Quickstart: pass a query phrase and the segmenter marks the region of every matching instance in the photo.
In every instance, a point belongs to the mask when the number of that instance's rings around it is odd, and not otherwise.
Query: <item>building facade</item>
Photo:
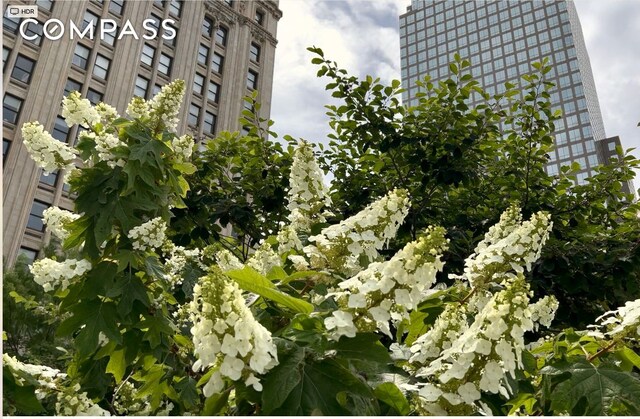
[[[257,90],[261,118],[268,118],[270,113],[277,26],[282,14],[277,0],[238,1],[227,0],[171,1],[78,0],[74,1],[5,1],[6,5],[38,5],[37,23],[27,22],[20,33],[21,18],[3,17],[3,258],[10,266],[21,252],[33,260],[49,238],[42,223],[42,212],[51,205],[71,210],[74,204],[60,172],[45,177],[29,156],[21,140],[20,128],[24,122],[38,120],[58,140],[73,144],[78,137],[78,127],[68,128],[60,115],[62,97],[76,89],[94,104],[103,101],[114,106],[124,115],[129,100],[135,95],[148,99],[173,79],[184,79],[187,85],[178,131],[201,139],[214,137],[219,131],[240,131],[238,120],[247,104],[242,98]],[[51,19],[59,19],[66,27],[64,36],[56,40],[42,27]],[[71,21],[82,30],[93,25],[95,37],[69,36]],[[121,36],[126,28],[133,29],[139,36]],[[143,34],[158,33],[147,40]]]
[[[450,77],[448,65],[456,52],[471,61],[471,74],[489,94],[503,93],[505,81],[517,84],[522,76],[533,71],[531,63],[548,58],[553,68],[545,77],[556,85],[550,93],[552,108],[562,110],[562,118],[555,123],[555,147],[546,171],[552,175],[559,173],[560,167],[576,161],[582,167],[576,178],[581,183],[593,173],[592,168],[603,162],[598,157],[596,142],[606,137],[589,59],[576,9],[572,1],[560,0],[513,1],[457,0],[436,1],[430,0],[413,0],[406,13],[400,16],[400,34],[402,81],[406,91],[402,100],[409,105],[416,105],[418,89],[415,82],[430,74],[433,81]]]

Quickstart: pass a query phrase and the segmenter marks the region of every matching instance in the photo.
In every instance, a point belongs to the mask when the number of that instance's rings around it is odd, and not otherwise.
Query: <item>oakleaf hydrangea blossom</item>
[[[555,296],[546,296],[529,306],[534,324],[534,330],[538,330],[538,325],[541,325],[545,327],[549,327],[555,316],[559,303]]]
[[[327,188],[323,181],[323,174],[315,159],[312,145],[305,141],[299,141],[298,146],[295,151],[290,176],[290,188],[288,192],[288,198],[289,220],[293,229],[297,231],[301,230],[308,231],[312,224],[326,222],[322,209],[330,207],[331,203]]]
[[[165,129],[169,131],[174,131],[177,126],[179,121],[177,117],[179,113],[185,90],[185,84],[183,80],[176,80],[162,87],[160,92],[155,95],[148,103],[150,110],[150,116],[155,119],[155,123],[164,125]]]
[[[252,268],[263,275],[267,275],[275,266],[281,266],[280,256],[274,251],[269,243],[266,242],[260,245],[247,261],[246,265]]]
[[[242,269],[246,266],[235,256],[228,250],[224,249],[217,252],[216,255],[217,265],[223,272],[227,272],[233,270]]]
[[[208,397],[223,390],[225,377],[234,381],[243,380],[246,385],[252,385],[256,391],[262,391],[262,385],[256,375],[265,373],[278,364],[276,347],[272,340],[270,332],[257,321],[246,304],[236,283],[224,275],[218,268],[214,267],[207,276],[202,277],[194,289],[194,300],[190,303],[194,352],[198,359],[192,367],[195,372],[213,367],[214,371],[203,389],[204,396]]]
[[[62,209],[58,207],[53,206],[44,210],[43,215],[43,222],[52,235],[63,241],[68,237],[69,233],[67,229],[67,224],[79,218],[80,215]]]
[[[350,318],[358,331],[373,331],[377,329],[392,337],[389,327],[389,321],[396,326],[403,320],[409,320],[410,312],[415,309],[424,298],[428,289],[435,283],[437,272],[441,271],[444,265],[441,261],[442,254],[447,247],[444,229],[431,227],[418,240],[409,243],[388,261],[371,263],[368,268],[337,285],[340,290],[328,293],[335,298],[341,310],[335,312],[324,321],[333,339],[339,339],[343,332],[352,333],[354,329],[347,323]]]
[[[172,141],[172,147],[176,156],[177,160],[185,162],[190,160],[192,155],[195,143],[193,137],[188,135],[184,135],[179,137],[175,137]]]
[[[156,249],[160,247],[164,244],[166,237],[166,231],[167,225],[161,217],[157,217],[129,230],[127,235],[132,241],[133,250],[147,251]]]
[[[375,259],[378,255],[378,250],[382,249],[390,239],[394,237],[409,210],[409,200],[405,190],[397,189],[368,206],[354,216],[350,217],[338,224],[327,227],[318,235],[309,237],[309,241],[314,243],[303,248],[305,254],[309,257],[311,267],[315,269],[323,269],[327,268],[342,274],[351,276],[362,270],[359,260],[361,256],[366,256],[370,261]]]
[[[428,382],[418,391],[424,404],[436,403],[450,414],[467,415],[478,412],[479,408],[475,403],[480,399],[480,391],[502,395],[508,399],[513,392],[505,378],[507,374],[514,378],[517,369],[523,369],[522,352],[524,348],[524,332],[533,330],[534,326],[533,316],[529,300],[531,293],[522,273],[516,275],[505,273],[501,282],[507,287],[494,295],[475,318],[474,322],[435,359],[428,364],[418,369],[416,376],[428,378]],[[541,299],[539,304],[552,302],[548,299]]]
[[[182,274],[188,263],[194,263],[203,270],[207,269],[200,260],[201,253],[199,249],[187,249],[181,246],[172,246],[169,252],[170,256],[166,261],[164,265],[165,269],[165,278],[173,287],[182,284],[183,279]]]
[[[35,395],[38,400],[42,400],[50,396],[56,397],[55,409],[58,415],[73,416],[110,416],[110,413],[99,406],[89,399],[86,392],[80,392],[80,385],[76,384],[70,387],[65,382],[68,376],[58,370],[49,367],[24,363],[6,354],[3,354],[3,368],[7,368],[14,377],[18,383],[25,384],[24,379],[21,375],[26,374],[32,377],[38,384],[35,390]]]
[[[34,262],[29,268],[34,277],[34,281],[43,287],[44,291],[50,291],[59,287],[63,290],[68,288],[72,280],[79,277],[91,269],[91,262],[84,260],[68,259],[62,262],[58,262],[52,259],[46,258]]]
[[[115,108],[107,104],[100,102],[95,108],[100,116],[101,120],[104,124],[108,124],[112,123],[116,119],[120,117],[120,116]]]
[[[278,246],[278,253],[281,254],[289,252],[291,250],[302,250],[303,246],[301,241],[295,229],[290,225],[284,227],[280,229],[277,236]]]
[[[76,150],[53,138],[44,128],[41,124],[36,121],[23,124],[21,132],[22,132],[23,142],[27,150],[37,165],[43,169],[46,175],[59,169],[70,171],[75,167],[73,161],[77,154]]]
[[[93,107],[88,99],[82,99],[80,93],[76,91],[72,91],[68,96],[63,99],[63,103],[62,116],[69,127],[77,124],[82,126],[88,128],[100,122],[101,116],[97,109]]]
[[[137,96],[132,98],[132,99],[128,105],[126,110],[127,114],[133,118],[149,118],[150,114],[150,110],[149,105],[145,100]]]
[[[117,389],[117,391],[114,396],[113,409],[120,415],[125,415],[148,416],[153,413],[149,402],[149,396],[142,398],[137,398],[137,390],[131,382],[125,380]]]
[[[91,140],[95,143],[95,148],[98,153],[99,159],[106,162],[109,167],[114,168],[117,166],[123,167],[127,163],[124,159],[117,157],[114,153],[115,149],[121,147],[126,147],[126,143],[122,141],[115,135],[103,131],[99,134],[92,132],[84,132],[81,134],[81,138],[87,138]]]
[[[624,338],[629,338],[637,340],[640,339],[640,299],[626,302],[624,306],[619,307],[615,310],[609,311],[596,319],[599,325],[592,325],[588,326],[595,329],[602,328],[606,331],[604,333],[596,332],[590,332],[590,334],[609,339],[620,340]]]
[[[533,215],[530,220],[519,225],[520,214],[511,207],[503,215],[499,224],[487,234],[484,241],[480,243],[475,252],[465,262],[464,276],[469,282],[472,287],[483,287],[486,283],[495,282],[492,277],[496,273],[501,273],[513,270],[517,272],[524,272],[523,266],[530,271],[532,263],[539,259],[542,247],[548,238],[552,225],[549,214],[543,212],[539,212]]]

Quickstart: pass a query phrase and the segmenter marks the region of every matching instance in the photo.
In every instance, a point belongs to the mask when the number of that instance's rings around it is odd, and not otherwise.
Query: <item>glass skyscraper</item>
[[[557,175],[561,166],[576,162],[582,167],[577,179],[581,183],[593,173],[591,169],[601,163],[595,142],[606,138],[591,68],[574,2],[561,0],[513,1],[449,0],[443,1],[413,0],[406,13],[400,16],[400,34],[402,81],[406,91],[403,97],[404,104],[417,105],[417,81],[429,74],[436,81],[450,77],[448,65],[456,52],[471,62],[471,74],[489,94],[503,93],[505,82],[518,83],[521,76],[534,70],[530,64],[548,57],[553,70],[544,77],[555,84],[551,93],[552,109],[561,109],[563,117],[556,122],[555,145],[546,172]]]

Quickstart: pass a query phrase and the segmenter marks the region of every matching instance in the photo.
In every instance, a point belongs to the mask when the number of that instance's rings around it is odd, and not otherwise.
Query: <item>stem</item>
[[[462,301],[460,301],[460,303],[461,305],[466,303],[477,291],[478,288],[476,287],[474,287],[467,296],[466,295]]]
[[[609,344],[605,347],[600,350],[596,353],[588,357],[587,356],[587,361],[590,362],[608,352],[616,345],[617,341],[614,340]]]

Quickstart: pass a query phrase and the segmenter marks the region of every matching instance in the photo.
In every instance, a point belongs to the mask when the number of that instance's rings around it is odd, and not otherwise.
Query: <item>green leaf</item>
[[[196,386],[196,382],[193,378],[189,377],[183,377],[175,386],[179,396],[181,402],[184,404],[185,408],[189,409],[199,404],[200,400]]]
[[[640,370],[640,357],[635,351],[625,346],[623,348],[615,352],[615,355],[619,358],[625,363],[630,364],[634,366]]]
[[[381,384],[374,389],[374,394],[378,399],[391,407],[400,415],[407,416],[411,410],[409,403],[403,393],[398,388],[396,385],[390,382],[386,382]]]
[[[373,399],[374,395],[370,388],[348,370],[332,359],[316,360],[309,349],[295,345],[293,354],[285,360],[285,364],[280,364],[269,373],[264,383],[265,389],[274,388],[268,392],[263,392],[262,401],[270,408],[263,411],[266,415],[345,415],[353,412],[347,407],[351,405],[358,407],[361,412],[362,401],[360,397]],[[343,406],[338,399],[338,395],[345,392],[349,395],[341,395],[340,399],[344,402],[348,400],[353,401]],[[277,397],[277,401],[267,401],[271,397]],[[279,390],[283,394],[276,395]],[[284,387],[277,388],[281,383]],[[275,404],[280,406],[274,409]]]
[[[504,404],[512,407],[509,411],[508,415],[510,416],[513,415],[520,410],[521,407],[524,407],[526,415],[532,415],[534,412],[534,406],[537,401],[534,395],[529,393],[519,393],[517,397]]]
[[[241,288],[247,291],[255,293],[263,297],[285,306],[299,313],[311,313],[313,310],[313,305],[303,300],[291,296],[280,291],[273,283],[250,267],[246,267],[241,270],[235,270],[227,272],[226,275],[235,280]]]
[[[109,361],[107,365],[106,372],[111,373],[114,377],[116,384],[120,383],[124,374],[126,370],[127,364],[125,360],[125,349],[120,349],[111,353]]]
[[[380,337],[372,333],[358,333],[354,338],[341,337],[339,341],[329,347],[329,349],[334,349],[340,358],[362,361],[367,361],[379,363],[391,363],[392,361],[388,351],[379,341]]]
[[[551,393],[551,408],[555,413],[567,412],[573,415],[590,415],[603,416],[613,413],[613,408],[619,409],[622,404],[627,410],[626,414],[635,415],[640,415],[640,381],[628,372],[624,372],[610,365],[602,365],[597,367],[585,360],[571,365],[558,368],[548,366],[542,369],[540,373],[557,375],[563,373],[570,374],[569,378],[559,383]]]
[[[263,403],[262,407],[265,413],[269,414],[282,405],[293,390],[300,383],[302,376],[298,367],[303,360],[305,353],[303,348],[288,342],[284,343],[280,340],[279,345],[279,364],[269,372],[264,384],[262,399]],[[288,347],[289,351],[283,354],[280,348],[284,346]]]
[[[91,314],[84,319],[85,326],[80,332],[76,338],[78,352],[80,356],[87,356],[96,350],[98,346],[100,333],[103,333],[108,338],[117,342],[121,342],[121,337],[117,322],[118,319],[115,305],[111,302],[101,302],[97,304],[93,303]]]
[[[201,411],[202,416],[211,416],[218,415],[227,404],[230,392],[226,391],[220,394],[215,394],[210,397],[206,399],[202,412]]]

